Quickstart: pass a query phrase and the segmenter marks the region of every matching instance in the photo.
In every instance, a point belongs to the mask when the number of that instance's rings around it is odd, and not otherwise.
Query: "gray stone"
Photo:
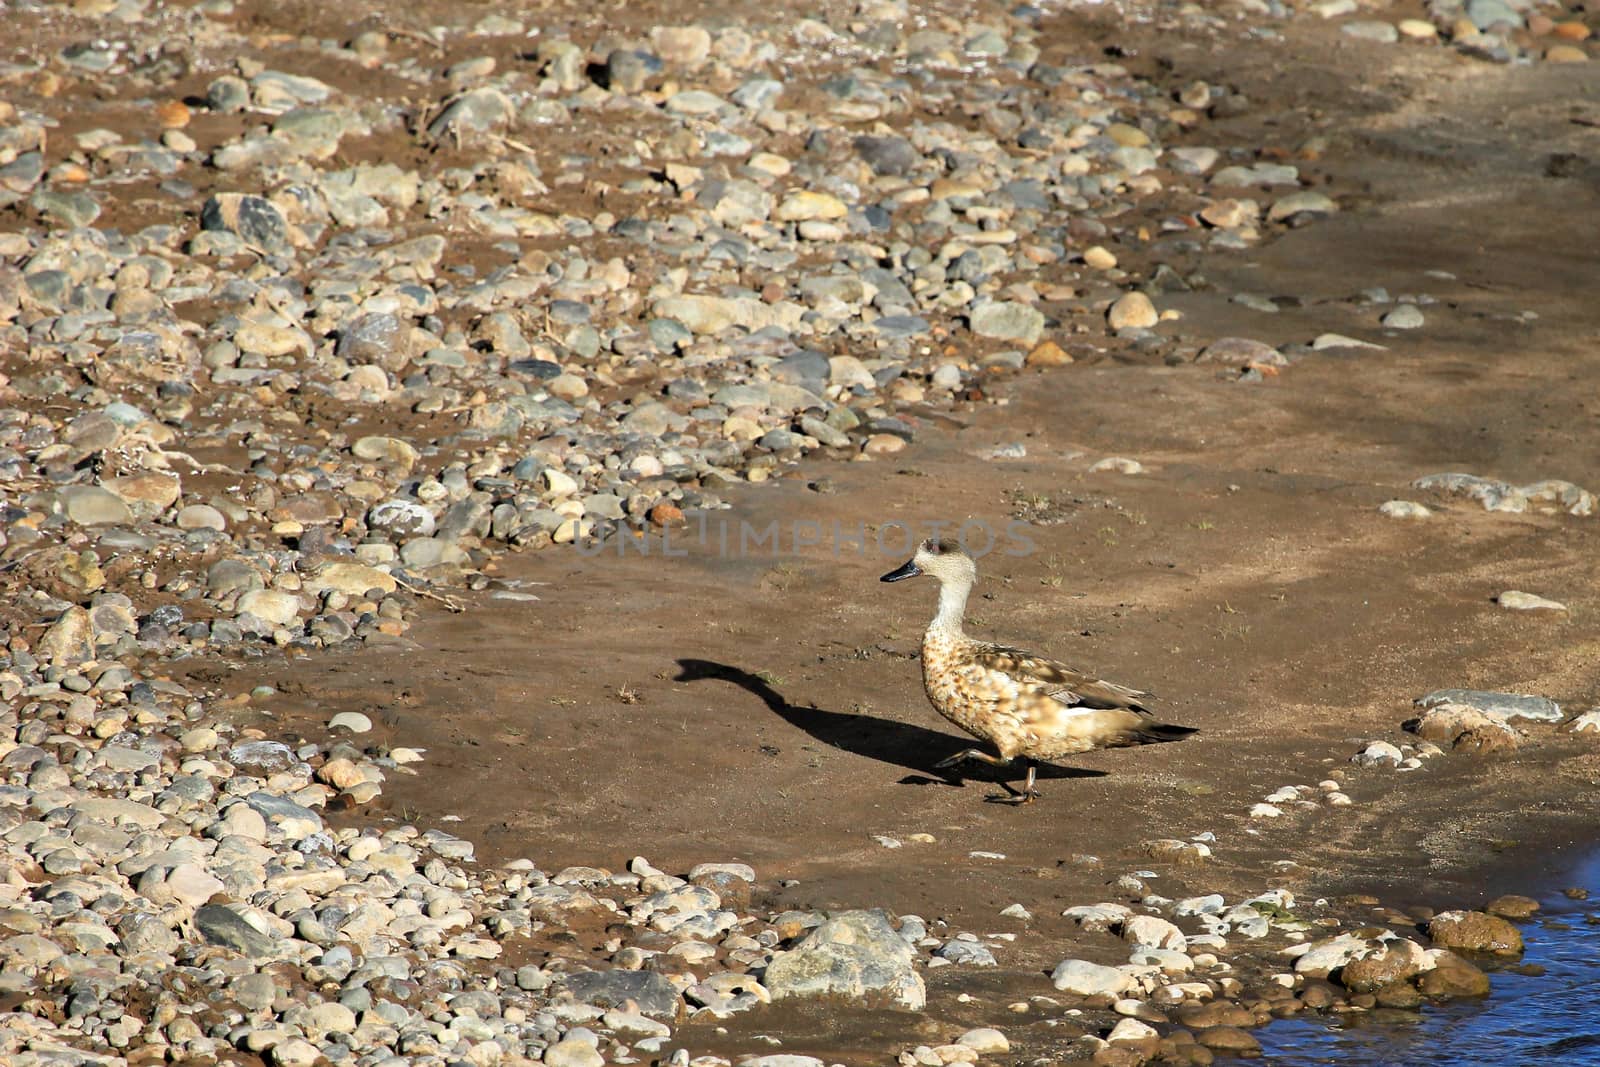
[[[926,1001],[925,984],[915,968],[916,952],[898,935],[882,911],[850,911],[831,918],[812,931],[795,949],[777,953],[769,964],[764,982],[773,998],[831,996],[882,1002],[912,1010],[922,1010]]]
[[[915,169],[922,159],[921,155],[907,139],[897,136],[884,136],[862,135],[854,139],[853,146],[864,162],[877,174],[887,176],[903,176]]]
[[[603,85],[615,92],[636,93],[644,89],[653,77],[659,74],[664,67],[660,59],[648,53],[631,49],[615,49],[607,55],[603,71]]]
[[[1424,315],[1414,304],[1400,304],[1381,318],[1381,323],[1385,328],[1406,330],[1421,328],[1424,324]]]
[[[934,955],[953,963],[973,966],[990,967],[997,966],[997,961],[989,948],[979,942],[962,940],[952,940],[935,951]]]
[[[1057,990],[1083,996],[1118,995],[1130,989],[1134,983],[1130,975],[1120,969],[1081,960],[1068,959],[1061,962],[1052,972],[1051,981]]]
[[[70,520],[81,525],[100,525],[132,522],[133,515],[131,510],[121,497],[109,490],[96,486],[79,486],[68,486],[58,490],[56,495],[65,513]]]
[[[246,797],[246,803],[264,817],[267,821],[293,838],[305,837],[322,829],[322,820],[315,812],[284,797],[258,790]]]
[[[241,976],[233,981],[229,986],[229,993],[240,1006],[251,1012],[263,1011],[271,1007],[277,997],[278,989],[277,984],[272,975],[264,973],[254,973]]]
[[[1512,5],[1504,0],[1468,0],[1465,6],[1466,17],[1480,30],[1488,30],[1500,22],[1517,29],[1524,25],[1524,18]]]
[[[374,505],[367,514],[368,527],[394,535],[430,537],[436,530],[436,521],[431,511],[419,503],[402,499],[394,499]]]
[[[501,131],[509,125],[515,114],[515,106],[505,94],[494,88],[480,88],[460,95],[441,112],[429,125],[427,130],[429,137],[435,141]]]
[[[1399,33],[1395,25],[1381,20],[1355,20],[1341,25],[1340,30],[1343,34],[1361,39],[1384,43],[1393,43],[1398,41]]]
[[[415,355],[409,327],[396,315],[388,312],[369,312],[361,315],[344,325],[335,349],[335,354],[352,363],[377,365],[391,372],[403,370]]]
[[[605,1061],[594,1043],[575,1036],[570,1036],[559,1041],[545,1050],[542,1058],[545,1067],[604,1067]]]
[[[201,208],[201,225],[203,230],[231,232],[250,245],[268,254],[287,254],[291,251],[288,224],[279,209],[269,201],[260,197],[235,193],[219,193],[209,198]]]
[[[1458,472],[1449,472],[1425,476],[1412,483],[1415,488],[1427,490],[1436,490],[1464,495],[1480,501],[1486,510],[1516,513],[1526,512],[1528,508],[1528,500],[1522,491],[1504,482]]]
[[[1544,722],[1559,722],[1562,718],[1561,710],[1555,702],[1545,697],[1512,693],[1451,688],[1433,691],[1417,699],[1415,704],[1426,709],[1445,703],[1461,704],[1483,712],[1499,715],[1508,720],[1519,718]]]
[[[196,909],[193,919],[194,927],[208,943],[232,949],[246,956],[258,958],[273,956],[277,950],[276,941],[257,930],[229,906],[217,904],[206,904]]]
[[[236,615],[250,614],[273,626],[286,627],[296,622],[300,609],[300,602],[295,594],[280,590],[268,589],[256,589],[241,595],[236,604]]]
[[[562,984],[575,1000],[601,1007],[620,1007],[630,1000],[640,1013],[651,1016],[671,1018],[676,1016],[680,1002],[676,987],[663,976],[654,972],[614,970],[610,971],[577,971],[563,977]]]
[[[984,338],[1016,342],[1030,346],[1037,343],[1043,332],[1046,320],[1043,314],[1031,306],[1015,302],[993,302],[974,309],[970,316],[969,324],[973,333]]]
[[[35,191],[29,201],[31,206],[46,218],[70,228],[91,226],[101,213],[100,205],[90,194],[83,192],[65,192],[45,189]]]
[[[147,953],[173,953],[181,942],[177,933],[158,917],[147,912],[133,911],[122,917],[115,928],[125,954],[136,955]]]

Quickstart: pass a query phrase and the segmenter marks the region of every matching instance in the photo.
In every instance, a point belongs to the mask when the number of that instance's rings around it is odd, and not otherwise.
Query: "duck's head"
[[[953,584],[970,586],[976,578],[976,564],[957,542],[946,540],[930,540],[922,542],[911,560],[880,578],[882,582],[894,582],[923,575],[933,576],[943,585]]]

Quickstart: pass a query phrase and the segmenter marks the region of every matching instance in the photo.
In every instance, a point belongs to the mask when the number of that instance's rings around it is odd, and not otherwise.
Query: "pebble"
[[[1425,519],[1431,517],[1432,511],[1422,504],[1413,501],[1396,499],[1388,501],[1381,505],[1379,511],[1390,518],[1405,519]]]
[[[1497,596],[1496,601],[1501,607],[1514,610],[1529,611],[1545,610],[1552,611],[1567,611],[1566,605],[1538,595],[1516,590],[1507,590]]]
[[[1421,328],[1425,322],[1423,314],[1419,308],[1412,304],[1401,304],[1381,317],[1381,323],[1385,328],[1408,330]]]
[[[1107,320],[1112,330],[1117,331],[1128,329],[1147,329],[1156,325],[1160,318],[1154,305],[1148,296],[1141,292],[1133,291],[1124,294],[1113,303],[1107,313]]]

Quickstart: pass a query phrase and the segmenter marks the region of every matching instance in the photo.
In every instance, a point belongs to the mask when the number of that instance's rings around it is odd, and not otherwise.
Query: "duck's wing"
[[[1068,707],[1110,710],[1125,709],[1144,715],[1151,714],[1142,702],[1149,694],[1086,674],[1058,661],[1015,648],[990,644],[977,644],[970,651],[972,661],[986,670],[1008,676],[1020,686],[1034,690]]]

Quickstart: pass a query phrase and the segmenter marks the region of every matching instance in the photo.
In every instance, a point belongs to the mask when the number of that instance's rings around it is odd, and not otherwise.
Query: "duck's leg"
[[[952,767],[969,760],[977,760],[998,767],[1004,767],[1009,766],[1014,762],[1014,758],[1007,758],[994,755],[975,748],[967,748],[946,759],[940,761],[934,765],[934,769],[944,769]]]
[[[1027,764],[1027,772],[1025,782],[1020,797],[1016,800],[1016,804],[1028,804],[1041,795],[1034,787],[1036,779],[1037,763],[1030,759]]]

